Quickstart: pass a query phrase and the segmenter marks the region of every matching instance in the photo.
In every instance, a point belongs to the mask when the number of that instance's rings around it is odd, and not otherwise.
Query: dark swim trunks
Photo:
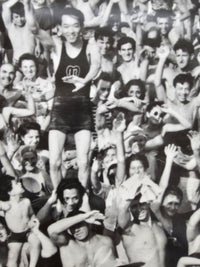
[[[67,97],[61,96],[55,97],[55,99],[54,104],[51,116],[51,121],[50,125],[49,130],[58,130],[66,134],[69,133],[75,133],[81,130],[92,130],[92,120],[90,102],[87,98],[83,96]]]
[[[11,232],[11,233],[8,238],[8,243],[23,243],[27,242],[27,237],[28,231],[23,231],[25,232],[15,233]]]

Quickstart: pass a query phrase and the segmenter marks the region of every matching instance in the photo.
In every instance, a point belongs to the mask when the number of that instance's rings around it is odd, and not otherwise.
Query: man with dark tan
[[[119,214],[118,223],[121,229],[123,245],[127,255],[129,262],[134,264],[138,263],[145,263],[141,266],[150,267],[164,267],[165,257],[165,252],[166,238],[165,234],[163,230],[155,219],[151,212],[149,203],[143,202],[144,200],[140,193],[138,196],[132,199],[128,199],[120,198],[121,200],[118,206]]]

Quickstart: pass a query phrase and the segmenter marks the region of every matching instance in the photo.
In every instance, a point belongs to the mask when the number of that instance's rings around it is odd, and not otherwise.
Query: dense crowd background
[[[56,266],[71,267],[111,267],[128,266],[169,267],[200,266],[200,108],[200,1],[195,0],[8,0],[0,2],[0,223],[0,266],[17,267]]]

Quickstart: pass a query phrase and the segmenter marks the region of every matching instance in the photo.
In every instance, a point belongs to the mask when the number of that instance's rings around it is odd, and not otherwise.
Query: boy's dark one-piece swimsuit
[[[77,57],[73,58],[69,57],[66,51],[64,41],[62,44],[62,49],[61,58],[58,69],[55,76],[56,80],[55,82],[56,86],[56,90],[50,126],[50,130],[58,130],[66,134],[69,133],[75,133],[81,130],[92,130],[92,123],[91,108],[89,96],[90,88],[90,84],[88,84],[84,87],[78,91],[73,93],[72,90],[76,87],[72,84],[62,82],[62,77],[74,75],[83,78],[87,75],[90,66],[89,65],[86,54],[87,42],[84,41],[82,48],[80,52]]]

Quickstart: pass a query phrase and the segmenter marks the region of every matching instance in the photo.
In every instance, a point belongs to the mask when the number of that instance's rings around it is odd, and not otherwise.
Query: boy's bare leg
[[[63,133],[63,132],[56,130],[50,130],[49,135],[49,146],[50,164],[50,175],[52,182],[54,188],[56,189],[61,180],[61,167],[62,153],[64,146],[66,138],[66,134]]]
[[[34,235],[36,234],[31,233],[28,238],[28,242],[30,246],[30,260],[29,267],[35,267],[38,261],[40,255],[41,249],[40,243],[39,239]]]
[[[18,260],[20,256],[23,243],[9,243],[8,246],[8,258],[7,267],[18,267]]]
[[[88,130],[81,130],[76,133],[74,137],[75,137],[76,148],[77,154],[77,161],[79,170],[78,173],[78,177],[82,185],[86,188],[88,188],[89,172],[90,171],[89,166],[89,155],[91,140],[91,132]]]

